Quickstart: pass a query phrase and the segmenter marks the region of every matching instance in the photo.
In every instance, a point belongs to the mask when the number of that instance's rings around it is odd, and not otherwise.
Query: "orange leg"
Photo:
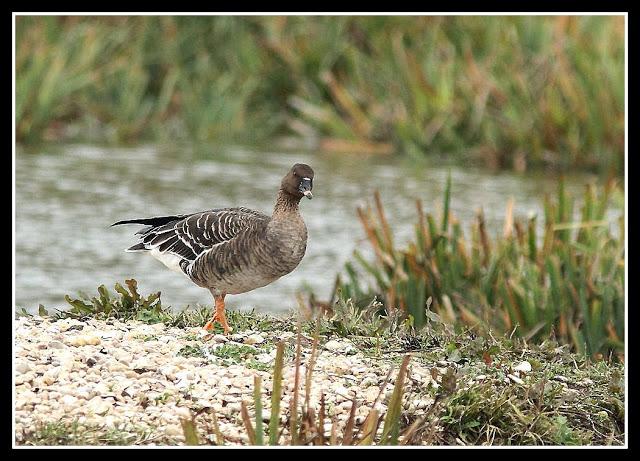
[[[209,331],[213,330],[215,321],[221,324],[224,330],[224,334],[227,335],[231,329],[226,321],[226,317],[224,312],[225,306],[224,300],[225,294],[220,295],[214,295],[215,305],[215,312],[212,318],[204,327],[204,329]]]

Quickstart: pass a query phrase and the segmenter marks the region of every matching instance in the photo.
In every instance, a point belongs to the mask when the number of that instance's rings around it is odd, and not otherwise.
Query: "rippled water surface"
[[[440,205],[447,173],[451,169],[453,187],[451,208],[463,222],[468,222],[479,207],[483,207],[491,233],[500,231],[508,197],[514,197],[516,214],[540,213],[543,194],[555,191],[556,179],[543,175],[493,174],[485,170],[412,163],[397,157],[350,156],[315,152],[285,152],[252,148],[228,147],[211,148],[142,146],[133,148],[117,148],[88,145],[42,146],[32,153],[18,148],[16,155],[16,268],[15,293],[16,305],[33,312],[40,302],[48,307],[65,308],[64,294],[82,291],[93,294],[102,282],[112,289],[114,282],[136,277],[143,293],[161,290],[163,302],[177,308],[212,301],[209,293],[147,255],[122,251],[136,241],[133,235],[140,226],[109,226],[120,219],[195,212],[225,206],[245,206],[270,213],[281,178],[294,162],[309,163],[315,169],[314,200],[301,202],[301,209],[309,231],[307,253],[297,270],[268,286],[248,293],[227,298],[229,307],[280,312],[295,307],[295,291],[309,287],[321,298],[329,297],[336,274],[357,246],[368,249],[354,209],[371,197],[375,188],[379,189],[397,240],[405,241],[412,236],[415,219],[415,198],[421,198],[428,211],[435,212]],[[590,176],[580,175],[567,178],[568,190],[579,193]]]

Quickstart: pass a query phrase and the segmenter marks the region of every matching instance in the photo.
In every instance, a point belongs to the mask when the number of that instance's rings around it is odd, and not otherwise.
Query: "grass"
[[[31,446],[76,446],[99,445],[113,445],[117,446],[153,443],[157,438],[150,430],[134,428],[118,429],[106,429],[98,425],[91,427],[79,424],[76,420],[72,422],[60,421],[43,424],[37,428],[35,432],[29,435],[24,445]]]
[[[397,152],[416,157],[441,154],[521,171],[531,167],[582,168],[622,174],[624,162],[624,18],[599,16],[475,17],[151,17],[24,17],[16,19],[16,138],[21,142],[88,139],[116,142],[184,140],[262,142],[282,135],[316,140],[319,149],[340,151]]]
[[[560,181],[556,198],[547,197],[544,202],[543,233],[539,235],[538,216],[532,216],[525,220],[513,216],[513,201],[508,202],[503,233],[492,239],[487,233],[482,209],[470,227],[470,236],[466,238],[458,219],[449,211],[450,179],[447,184],[440,218],[424,213],[422,203],[418,200],[415,239],[402,249],[396,248],[380,197],[375,195],[375,207],[359,208],[358,214],[374,254],[373,261],[356,252],[337,281],[337,297],[344,299],[352,299],[360,306],[371,306],[370,301],[375,297],[387,311],[403,316],[419,329],[435,314],[453,325],[469,327],[485,334],[490,331],[504,335],[514,335],[536,343],[552,335],[562,343],[570,344],[576,351],[595,357],[616,354],[623,359],[625,298],[624,293],[624,215],[614,222],[609,214],[612,200],[624,195],[614,180],[602,188],[586,185],[580,212],[574,212],[574,198],[570,197]]]

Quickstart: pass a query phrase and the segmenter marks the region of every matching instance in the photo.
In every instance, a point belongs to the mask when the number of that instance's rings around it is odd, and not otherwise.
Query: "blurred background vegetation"
[[[258,142],[284,136],[312,140],[323,150],[399,153],[410,156],[442,155],[520,171],[533,167],[575,168],[621,175],[624,164],[624,17],[603,16],[463,17],[307,17],[285,16],[257,17],[27,17],[16,17],[16,132],[19,143],[59,140],[126,142],[177,140]]]

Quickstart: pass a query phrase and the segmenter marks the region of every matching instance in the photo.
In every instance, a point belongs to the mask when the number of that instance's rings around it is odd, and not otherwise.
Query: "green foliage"
[[[192,140],[264,140],[283,133],[318,139],[320,147],[327,150],[389,152],[397,150],[414,157],[441,152],[482,160],[485,164],[522,170],[530,166],[581,167],[622,173],[624,162],[624,18],[611,16],[413,17],[312,16],[192,17],[18,17],[16,21],[16,138],[27,143],[42,139],[79,138],[98,132],[104,139],[115,141],[186,138]]]
[[[153,439],[155,435],[150,430],[131,426],[120,429],[116,428],[106,428],[102,425],[82,425],[75,419],[71,422],[56,421],[43,424],[36,428],[35,433],[31,434],[24,444],[28,446],[69,446],[92,445],[111,445],[118,446],[144,444]]]
[[[57,317],[76,317],[80,318],[88,316],[99,318],[117,318],[123,321],[130,320],[137,320],[147,323],[154,323],[165,322],[172,318],[169,308],[163,307],[160,298],[160,292],[153,293],[146,297],[141,296],[137,289],[137,282],[134,278],[125,281],[126,289],[119,282],[114,285],[118,296],[114,296],[104,285],[98,286],[98,297],[90,297],[84,294],[80,294],[80,298],[75,299],[65,294],[65,300],[71,305],[71,309],[58,313]]]
[[[367,306],[363,308],[358,308],[351,299],[346,299],[339,298],[333,306],[333,315],[327,318],[323,318],[320,325],[321,331],[337,335],[342,337],[363,336],[378,336],[387,325],[387,324],[381,316],[382,310],[382,304],[374,300]]]
[[[201,347],[192,345],[185,345],[178,353],[178,355],[185,357],[204,357],[204,354]]]
[[[482,331],[495,331],[539,341],[553,334],[561,342],[571,344],[577,351],[594,356],[612,351],[622,355],[624,348],[624,224],[620,216],[618,235],[613,231],[608,213],[611,195],[623,195],[613,180],[603,190],[591,185],[586,187],[578,220],[574,220],[574,201],[566,192],[561,181],[555,201],[548,197],[545,201],[544,233],[539,238],[536,233],[536,216],[524,222],[513,217],[513,202],[508,203],[504,233],[492,241],[487,234],[482,211],[471,225],[471,237],[466,239],[457,220],[450,212],[438,221],[433,216],[424,214],[421,202],[417,204],[418,219],[415,240],[402,250],[395,249],[379,195],[375,197],[376,209],[359,209],[359,216],[369,242],[374,249],[375,259],[368,262],[356,252],[355,259],[361,268],[358,273],[351,262],[346,266],[347,280],[337,279],[342,298],[353,297],[357,306],[374,297],[381,300],[388,312],[398,311],[412,316],[416,327],[424,325],[430,312],[424,309],[429,297],[433,299],[433,311],[450,324],[464,325]],[[443,210],[449,210],[449,194],[445,193]],[[363,280],[370,280],[369,286],[363,287]]]

